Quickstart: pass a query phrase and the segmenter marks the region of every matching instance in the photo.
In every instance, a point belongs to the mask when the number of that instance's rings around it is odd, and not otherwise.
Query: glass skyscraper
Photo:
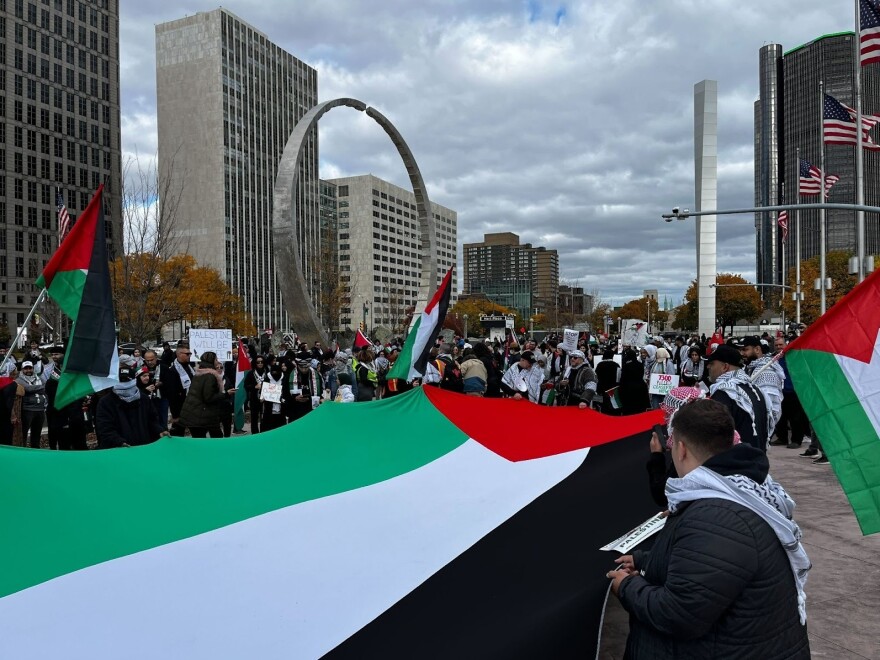
[[[845,32],[823,36],[782,54],[779,44],[770,44],[760,49],[760,98],[755,105],[755,206],[797,201],[799,175],[797,153],[800,148],[800,157],[818,167],[821,159],[819,81],[823,81],[825,92],[847,106],[855,107],[854,88],[854,32]],[[776,213],[756,214],[757,282],[782,283],[780,235],[776,228]],[[856,203],[855,145],[825,145],[825,171],[841,177],[830,192],[829,202]],[[856,253],[856,212],[847,210],[827,210],[827,249]],[[860,67],[863,114],[880,114],[880,64]],[[819,254],[819,211],[801,211],[801,258],[806,259]],[[875,152],[864,150],[865,204],[877,206],[880,201],[880,156]],[[869,214],[866,218],[866,255],[880,253],[880,222]],[[795,261],[794,216],[792,212],[786,250],[786,270],[793,268]],[[820,196],[802,197],[801,203],[818,203]],[[876,129],[872,134],[875,141],[880,141],[880,136]]]

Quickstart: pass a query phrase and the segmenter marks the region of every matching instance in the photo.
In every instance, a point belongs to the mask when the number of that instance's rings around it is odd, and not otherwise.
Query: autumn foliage
[[[189,327],[218,328],[231,328],[234,334],[247,334],[254,331],[253,323],[245,310],[244,303],[221,278],[217,270],[206,266],[199,266],[193,257],[186,255],[167,257],[146,253],[131,253],[116,259],[110,264],[116,316],[120,327],[119,337],[142,343],[157,338],[163,325],[183,320]]]

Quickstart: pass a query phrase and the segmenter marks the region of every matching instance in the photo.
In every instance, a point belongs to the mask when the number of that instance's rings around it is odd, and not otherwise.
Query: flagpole
[[[820,209],[819,228],[819,233],[820,243],[819,247],[820,285],[820,315],[824,315],[826,311],[826,291],[825,287],[826,277],[826,214],[825,209]],[[824,83],[820,79],[819,84],[819,95],[820,155],[820,195],[824,195],[825,175],[824,123]]]
[[[785,253],[785,245],[787,240],[788,230],[788,221],[787,219],[785,229],[782,230],[781,243],[781,267],[782,265],[781,280],[782,288],[780,309],[781,307],[781,329],[784,336],[785,332],[785,316],[784,301],[786,293],[785,285],[787,280]],[[786,197],[785,190],[785,185],[783,181],[783,201]],[[777,226],[778,224],[778,214],[777,216]]]
[[[29,312],[24,322],[20,328],[10,348],[0,364],[0,374],[5,373],[4,369],[7,363],[13,356],[13,350],[18,344],[20,340],[25,333],[28,326],[38,306],[46,299],[47,293],[47,289],[43,288]]]
[[[800,218],[800,211],[799,207],[801,202],[800,185],[800,148],[798,147],[796,151],[797,155],[796,159],[798,172],[797,202],[798,206],[795,210],[796,252],[796,321],[799,326],[801,322],[801,241]]]
[[[860,31],[861,27],[860,14],[860,0],[854,0],[856,33],[853,43],[855,108],[857,113],[856,171],[856,180],[857,204],[864,205],[864,178],[863,139],[861,89],[861,67],[860,56],[861,48]],[[856,222],[858,270],[858,281],[862,282],[865,278],[865,216],[864,211],[858,210],[856,218]]]

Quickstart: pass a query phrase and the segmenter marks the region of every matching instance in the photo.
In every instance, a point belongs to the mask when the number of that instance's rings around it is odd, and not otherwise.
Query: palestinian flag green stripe
[[[48,287],[49,295],[68,316],[75,317],[79,310],[79,306],[85,286],[87,277],[87,270],[77,270],[61,271],[57,272]],[[42,279],[37,281],[40,284]]]
[[[420,388],[391,399],[355,405],[326,404],[292,425],[255,436],[226,438],[221,442],[172,437],[144,447],[92,452],[35,452],[27,449],[0,447],[0,478],[3,505],[0,509],[0,529],[15,530],[15,541],[0,545],[0,562],[15,569],[0,572],[0,597],[89,566],[191,537],[285,507],[382,482],[424,466],[467,442],[467,437],[433,406]],[[413,424],[432,432],[415,435]],[[407,418],[408,424],[394,424],[393,419]]]
[[[879,403],[878,399],[876,369],[858,360],[818,350],[790,350],[786,355],[786,362],[800,400],[851,504],[864,534],[880,532],[880,435],[878,425]]]

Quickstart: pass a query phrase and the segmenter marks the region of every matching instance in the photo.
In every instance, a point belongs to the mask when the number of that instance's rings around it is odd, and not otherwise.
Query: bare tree
[[[179,307],[171,294],[181,282],[175,279],[178,268],[169,268],[168,261],[171,257],[189,253],[189,241],[181,236],[177,214],[186,176],[175,167],[176,157],[172,157],[166,170],[159,173],[156,157],[144,163],[137,154],[125,160],[123,171],[122,207],[123,211],[123,242],[124,254],[116,258],[111,266],[117,322],[120,326],[120,335],[139,342],[156,337],[164,324],[183,318]]]

